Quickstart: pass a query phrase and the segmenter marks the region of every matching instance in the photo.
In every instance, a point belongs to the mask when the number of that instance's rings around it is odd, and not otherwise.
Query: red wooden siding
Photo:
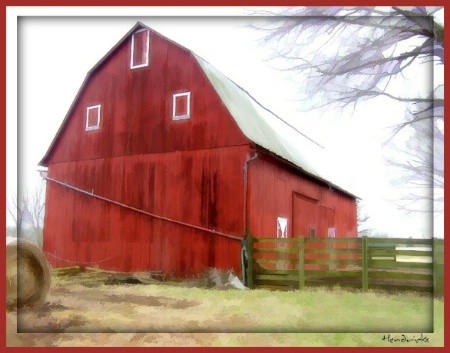
[[[46,216],[46,223],[52,225],[46,229],[44,249],[51,264],[56,267],[63,267],[77,264],[100,267],[109,270],[132,271],[161,270],[166,274],[181,277],[188,277],[196,274],[208,267],[215,267],[234,270],[237,274],[241,274],[240,242],[220,236],[152,218],[88,196],[53,183],[48,183],[48,200]]]
[[[298,172],[283,166],[280,162],[268,156],[264,156],[260,153],[258,159],[252,161],[249,170],[249,199],[247,211],[250,215],[249,220],[250,232],[257,237],[277,236],[277,216],[288,218],[288,237],[309,236],[310,228],[316,228],[316,237],[328,237],[328,228],[334,225],[336,229],[336,237],[357,237],[356,206],[356,200],[338,191],[331,191],[328,186],[319,183],[305,176],[301,176]]]
[[[248,146],[237,147],[118,157],[52,164],[49,168],[49,177],[95,194],[156,215],[211,229],[231,235],[245,237],[245,227],[243,219],[244,195],[244,164],[247,157]],[[45,242],[45,250],[64,259],[85,262],[97,262],[116,254],[121,254],[116,261],[109,260],[108,268],[138,271],[149,269],[160,269],[179,276],[189,275],[196,269],[216,265],[225,268],[232,268],[240,274],[240,242],[209,233],[159,220],[91,198],[49,182]],[[54,265],[62,265],[64,261],[54,262],[50,259]],[[76,255],[70,251],[76,249]],[[57,249],[60,254],[53,253]],[[65,210],[63,215],[59,210]]]
[[[238,147],[159,154],[128,156],[71,162],[61,162],[50,166],[48,176],[81,189],[147,212],[242,237],[245,233],[245,225],[243,220],[244,186],[243,168],[247,153],[247,146]]]

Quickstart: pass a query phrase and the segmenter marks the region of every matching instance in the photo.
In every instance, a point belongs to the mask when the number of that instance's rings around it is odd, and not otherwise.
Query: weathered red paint
[[[297,203],[297,195],[315,198],[324,208],[319,207],[318,230],[322,233],[332,224],[333,213],[337,235],[356,237],[356,214],[355,199],[338,192],[329,191],[327,186],[305,176],[285,163],[266,155],[244,136],[190,52],[156,33],[150,31],[150,66],[130,70],[131,35],[125,38],[91,73],[80,91],[59,132],[41,164],[48,166],[48,177],[75,187],[140,210],[182,222],[243,238],[249,232],[256,236],[276,236],[276,217],[287,217],[289,236],[303,235],[306,223]],[[95,264],[106,269],[128,271],[160,270],[178,277],[192,276],[208,266],[229,269],[241,274],[241,241],[155,218],[89,196],[48,181],[44,248],[53,266],[65,266],[78,263]],[[173,121],[173,94],[190,92],[190,119]],[[99,130],[86,131],[86,107],[101,104],[101,121]],[[246,163],[258,150],[260,157]],[[244,168],[248,164],[247,178]]]
[[[268,236],[276,236],[277,230],[276,222],[278,216],[288,218],[288,237],[310,237],[310,228],[316,229],[316,237],[328,237],[328,228],[335,227],[337,237],[357,237],[356,204],[356,199],[336,190],[332,190],[329,186],[303,174],[267,154],[261,154],[260,158],[253,160],[249,175],[249,196],[248,211],[251,216],[249,220],[250,224],[250,231],[255,237]]]

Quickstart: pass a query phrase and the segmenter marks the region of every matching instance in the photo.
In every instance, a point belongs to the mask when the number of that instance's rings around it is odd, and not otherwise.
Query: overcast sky
[[[371,217],[368,227],[399,237],[430,237],[430,216],[418,215],[405,215],[397,209],[391,200],[398,197],[398,191],[391,184],[391,176],[387,173],[383,157],[386,152],[381,146],[391,134],[389,128],[404,117],[404,106],[387,101],[372,102],[359,107],[352,116],[333,111],[318,114],[300,112],[296,96],[296,87],[288,77],[273,69],[266,60],[270,54],[267,48],[261,48],[256,40],[261,35],[245,26],[249,20],[244,17],[142,17],[147,14],[192,14],[229,15],[243,13],[243,9],[219,9],[179,11],[174,10],[132,9],[118,11],[111,10],[107,15],[140,14],[141,17],[44,17],[24,16],[17,21],[18,58],[17,62],[18,76],[18,120],[11,105],[7,112],[7,195],[14,193],[17,188],[25,192],[34,188],[40,179],[37,171],[37,164],[44,155],[67,112],[86,74],[123,36],[138,20],[164,35],[197,53],[252,94],[259,102],[286,120],[294,124],[312,138],[327,148],[334,157],[338,171],[354,193],[362,198],[365,210]],[[14,102],[13,66],[10,52],[8,59],[8,102]],[[14,41],[14,20],[8,26],[10,39]],[[92,10],[89,15],[105,15],[105,11]],[[74,12],[66,9],[66,14],[83,14],[79,9]],[[61,11],[49,13],[58,15],[65,14]],[[441,236],[441,230],[437,230],[436,235]],[[24,14],[35,15],[26,10]],[[47,14],[40,9],[40,15]]]

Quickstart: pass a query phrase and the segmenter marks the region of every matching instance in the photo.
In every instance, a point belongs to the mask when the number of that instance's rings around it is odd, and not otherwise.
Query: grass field
[[[262,290],[243,291],[233,290],[224,291],[182,287],[164,284],[158,285],[111,285],[85,286],[82,273],[68,280],[54,277],[47,303],[41,309],[25,309],[7,313],[7,346],[14,346],[409,346],[444,346],[444,303],[429,296],[402,293],[397,295],[378,292],[348,292],[338,289],[309,289],[285,292]],[[396,341],[390,342],[382,339],[389,334]],[[426,337],[429,341],[416,342],[419,337]],[[400,342],[404,337],[410,342]]]

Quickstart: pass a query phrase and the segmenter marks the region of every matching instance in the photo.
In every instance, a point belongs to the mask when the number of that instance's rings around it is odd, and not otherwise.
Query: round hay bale
[[[27,306],[38,306],[43,304],[49,291],[51,282],[50,271],[47,261],[42,251],[33,243],[26,240],[14,238],[7,238],[6,243],[6,304],[8,308]]]

